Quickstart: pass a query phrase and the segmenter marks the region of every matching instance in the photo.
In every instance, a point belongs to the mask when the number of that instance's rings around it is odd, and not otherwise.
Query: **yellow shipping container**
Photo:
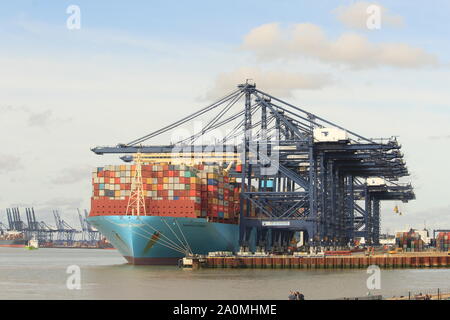
[[[163,177],[163,183],[165,184],[169,183],[169,177]]]

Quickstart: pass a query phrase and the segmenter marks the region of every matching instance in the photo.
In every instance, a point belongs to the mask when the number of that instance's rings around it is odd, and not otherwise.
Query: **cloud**
[[[257,87],[262,90],[270,90],[271,93],[277,96],[287,97],[291,96],[293,91],[301,89],[304,90],[315,90],[320,89],[332,83],[331,75],[325,74],[306,74],[277,71],[264,71],[257,68],[242,67],[234,71],[219,74],[216,79],[214,87],[207,92],[206,98],[211,99],[216,99],[226,93],[230,93],[230,89],[235,88],[238,83],[245,83],[246,79],[250,79],[257,84]]]
[[[48,109],[41,111],[35,111],[37,112],[32,111],[30,107],[26,106],[16,106],[6,105],[4,106],[0,106],[0,113],[24,113],[27,118],[27,122],[26,122],[29,127],[47,127],[52,124],[57,123],[66,123],[72,120],[69,118],[64,119],[55,117],[52,110]]]
[[[372,68],[382,66],[387,66],[401,68],[415,68],[438,65],[438,61],[436,57],[420,48],[415,47],[402,43],[372,43],[364,36],[354,33],[343,33],[336,39],[329,39],[321,27],[310,23],[295,24],[284,30],[276,23],[270,23],[253,29],[243,38],[242,49],[252,52],[259,58],[264,60],[297,59],[302,56],[316,59],[324,63],[343,65],[352,68]]]
[[[35,113],[30,113],[30,114],[28,118],[28,125],[31,127],[35,126],[39,127],[43,127],[48,126],[50,122],[52,117],[52,111],[50,110],[44,110],[46,111]]]
[[[47,201],[41,205],[44,205],[49,206],[53,208],[61,208],[59,207],[68,208],[79,208],[83,201],[83,199],[79,198],[62,197],[58,197]]]
[[[445,140],[450,139],[450,135],[439,135],[437,136],[429,136],[428,138],[431,140]]]
[[[16,171],[23,168],[23,166],[21,163],[21,159],[17,156],[14,155],[0,154],[0,174],[8,173],[12,171]]]
[[[380,17],[381,27],[388,26],[399,27],[404,26],[404,20],[401,16],[390,13],[388,9],[378,4],[363,1],[359,2],[356,2],[347,6],[341,6],[334,10],[333,12],[338,20],[346,26],[350,28],[361,29],[367,30],[367,21],[371,14],[371,12],[368,13],[367,11],[369,7],[375,5],[379,7],[380,11]]]
[[[91,173],[92,166],[84,165],[80,165],[82,166],[76,166],[62,170],[59,175],[52,179],[52,183],[57,184],[71,184],[76,183],[80,181],[89,181]]]

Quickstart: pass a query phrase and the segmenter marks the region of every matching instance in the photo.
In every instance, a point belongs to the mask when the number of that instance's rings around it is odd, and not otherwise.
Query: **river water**
[[[197,299],[201,300],[212,299],[278,299],[285,300],[290,290],[302,291],[306,299],[332,299],[368,295],[367,280],[371,275],[362,269],[356,270],[253,269],[211,269],[193,270],[162,266],[129,266],[116,250],[84,249],[42,249],[31,251],[20,248],[0,248],[0,299]],[[425,293],[438,288],[447,291],[450,287],[450,269],[399,269],[395,270],[381,270],[381,290],[370,290],[370,294],[381,294],[388,297],[403,295],[407,296],[410,291],[417,293],[421,291]],[[77,274],[67,273],[68,266],[78,266],[79,276],[81,289],[69,289],[67,285],[78,283],[72,281]]]

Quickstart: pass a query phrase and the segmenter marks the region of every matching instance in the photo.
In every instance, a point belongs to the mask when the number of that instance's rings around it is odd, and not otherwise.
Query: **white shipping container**
[[[343,130],[336,128],[317,128],[313,130],[313,135],[315,143],[316,142],[339,142],[348,141],[349,139],[348,133],[344,130]]]
[[[366,179],[366,182],[368,186],[382,186],[386,185],[386,183],[385,179],[377,177],[370,177]]]

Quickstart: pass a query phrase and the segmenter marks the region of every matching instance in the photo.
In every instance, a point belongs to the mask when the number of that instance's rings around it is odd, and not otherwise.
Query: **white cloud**
[[[44,110],[46,111],[35,113],[30,113],[28,120],[28,125],[32,127],[32,126],[43,127],[47,126],[50,123],[52,115],[52,111],[50,110]]]
[[[82,181],[89,181],[89,180],[91,173],[92,166],[84,165],[77,165],[79,166],[75,166],[62,170],[59,175],[52,179],[52,182],[56,184],[71,184],[76,183]]]
[[[301,89],[315,90],[320,89],[332,83],[331,76],[327,74],[306,74],[290,72],[276,71],[264,71],[257,68],[243,67],[236,70],[219,74],[216,79],[214,87],[207,92],[207,98],[212,99],[216,99],[224,94],[231,92],[239,83],[245,83],[246,79],[251,79],[256,84],[259,89],[269,91],[273,95],[287,97],[291,96],[293,91]]]
[[[329,39],[321,27],[310,23],[296,24],[285,30],[275,23],[271,23],[252,29],[245,37],[242,45],[243,49],[252,52],[258,57],[265,60],[276,59],[296,59],[300,57],[308,57],[316,59],[322,62],[347,66],[353,68],[371,68],[381,66],[387,66],[401,68],[416,68],[435,65],[439,62],[436,57],[422,49],[402,43],[372,43],[365,36],[354,33],[344,33],[334,40]]]
[[[8,173],[14,171],[16,171],[22,168],[23,168],[23,166],[19,157],[15,155],[1,154],[0,155],[0,174]]]
[[[362,1],[353,3],[347,6],[341,6],[333,11],[339,21],[348,27],[358,29],[363,29],[367,30],[367,20],[370,15],[367,10],[370,6],[377,5],[380,10],[380,17],[381,27],[388,26],[400,27],[404,25],[404,20],[401,16],[392,14],[388,9],[378,4]]]
[[[58,198],[53,198],[43,203],[44,206],[49,206],[49,208],[63,208],[68,209],[79,208],[82,203],[84,200],[80,198],[62,197],[56,197]]]

